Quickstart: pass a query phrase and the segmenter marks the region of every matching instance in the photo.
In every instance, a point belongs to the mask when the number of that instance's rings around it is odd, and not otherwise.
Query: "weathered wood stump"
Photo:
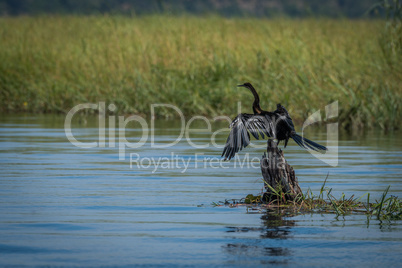
[[[262,174],[265,184],[265,189],[266,191],[263,196],[263,201],[269,202],[273,200],[282,199],[293,201],[302,194],[302,192],[298,182],[298,180],[292,167],[289,165],[284,157],[282,150],[278,149],[277,144],[274,140],[270,139],[269,138],[267,148],[267,155],[266,153],[262,156],[261,163],[261,168]],[[278,193],[281,195],[278,197]]]

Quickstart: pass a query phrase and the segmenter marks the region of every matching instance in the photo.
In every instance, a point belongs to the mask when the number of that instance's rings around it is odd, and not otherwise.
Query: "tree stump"
[[[302,192],[298,182],[298,180],[292,167],[289,165],[284,157],[282,150],[278,149],[277,144],[274,140],[270,139],[269,138],[267,148],[267,155],[265,152],[262,157],[261,162],[261,169],[266,191],[263,196],[262,200],[268,202],[279,199],[277,198],[293,201],[302,194]],[[278,197],[278,193],[280,194]]]

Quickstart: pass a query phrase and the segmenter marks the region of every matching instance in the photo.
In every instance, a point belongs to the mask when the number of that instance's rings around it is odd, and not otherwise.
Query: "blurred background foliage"
[[[136,15],[161,13],[178,14],[208,14],[212,13],[226,17],[239,16],[275,17],[279,16],[300,17],[314,16],[360,18],[364,16],[369,17],[384,16],[384,11],[371,9],[379,0],[270,0],[238,0],[234,1],[226,0],[120,0],[54,0],[50,1],[46,0],[0,0],[0,7],[1,15],[34,15],[47,13],[56,14],[104,14],[106,13]]]
[[[0,0],[2,15],[36,14],[32,16],[4,16],[0,18],[0,111],[10,113],[22,112],[37,113],[66,113],[74,106],[80,103],[105,101],[116,105],[118,114],[149,114],[151,103],[168,103],[178,106],[186,116],[203,115],[210,117],[221,115],[234,116],[237,112],[237,102],[242,100],[242,112],[249,112],[252,96],[249,92],[235,88],[238,83],[252,82],[260,93],[262,107],[273,111],[279,102],[286,106],[296,122],[302,122],[313,112],[320,108],[325,119],[324,106],[339,100],[339,122],[344,129],[379,128],[389,130],[400,128],[402,87],[402,34],[400,1],[282,1],[211,1],[80,1]],[[305,16],[308,9],[318,17],[291,18],[286,4],[305,10],[296,16]],[[369,16],[383,13],[383,18],[358,19],[328,18],[324,16]],[[255,7],[261,2],[273,15],[277,9],[286,17],[265,18],[271,16]],[[179,115],[171,109],[160,109],[157,115],[168,119]],[[229,7],[236,11],[225,13]],[[184,14],[175,16],[173,10]],[[226,17],[221,14],[242,15]],[[200,17],[188,14],[205,14]],[[58,14],[42,15],[49,12]]]

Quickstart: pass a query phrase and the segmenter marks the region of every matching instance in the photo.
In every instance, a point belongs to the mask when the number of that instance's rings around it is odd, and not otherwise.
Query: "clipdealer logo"
[[[216,143],[216,138],[218,134],[224,132],[228,133],[230,128],[223,128],[212,132],[212,127],[211,123],[220,120],[226,120],[229,125],[232,120],[227,116],[219,116],[209,119],[204,116],[193,116],[186,122],[184,115],[178,107],[170,104],[150,104],[150,122],[148,123],[146,119],[138,115],[124,116],[106,115],[107,110],[113,113],[117,107],[113,104],[106,105],[105,101],[97,103],[90,103],[78,104],[71,109],[66,116],[64,126],[66,136],[70,143],[77,147],[82,149],[100,147],[118,148],[119,160],[125,160],[127,156],[127,150],[131,148],[130,159],[130,167],[147,167],[168,168],[181,165],[184,171],[188,168],[190,162],[198,159],[200,155],[196,153],[193,158],[185,158],[174,153],[174,146],[181,141],[185,139],[190,146],[196,149],[200,149],[214,147],[222,150],[225,145]],[[329,150],[323,153],[310,150],[307,151],[318,159],[331,166],[338,166],[338,122],[331,122],[333,119],[338,117],[338,101],[334,102],[325,106],[326,138],[326,145]],[[179,134],[176,139],[164,144],[156,143],[155,138],[155,110],[162,107],[165,109],[171,109],[179,115],[181,125]],[[80,110],[89,109],[98,110],[98,141],[86,142],[79,141],[74,137],[72,129],[72,119]],[[147,144],[152,148],[173,148],[170,156],[155,158],[142,158],[135,150]],[[135,142],[129,142],[126,136],[126,131],[130,122],[138,123],[140,127],[135,130],[141,132],[141,137]],[[300,135],[302,136],[305,129],[314,123],[323,122],[320,109],[309,116],[302,126]],[[203,131],[210,133],[210,141],[203,144],[193,142],[190,137],[190,133]],[[207,128],[199,129],[192,129],[191,126],[195,120],[204,121]],[[216,166],[217,162],[226,163],[219,156],[208,159],[211,162],[209,167]],[[250,143],[249,147],[254,148],[266,148],[265,144],[256,144]],[[241,104],[239,101],[237,114],[241,113]],[[217,166],[224,168],[224,163]],[[243,155],[249,159],[247,152]],[[234,161],[240,161],[237,153],[237,159]],[[108,128],[106,128],[106,120],[108,123]]]

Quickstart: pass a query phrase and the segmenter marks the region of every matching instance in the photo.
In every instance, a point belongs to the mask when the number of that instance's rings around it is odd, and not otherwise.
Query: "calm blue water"
[[[271,212],[247,211],[245,207],[213,207],[211,203],[261,193],[262,185],[259,165],[241,168],[234,160],[221,166],[214,159],[220,157],[221,149],[212,147],[201,149],[192,148],[185,139],[171,148],[152,148],[150,139],[140,148],[126,148],[126,160],[119,160],[119,148],[100,148],[77,148],[67,140],[64,130],[64,117],[52,116],[3,116],[0,120],[0,266],[83,266],[87,267],[108,266],[161,266],[171,264],[177,266],[246,266],[250,265],[307,266],[340,266],[398,267],[402,260],[402,227],[400,221],[382,222],[357,214],[338,218],[331,214],[293,215],[278,216]],[[335,196],[343,194],[361,196],[370,191],[372,200],[380,197],[386,186],[391,185],[390,194],[402,197],[402,139],[398,133],[383,134],[370,132],[359,136],[340,134],[339,165],[332,168],[291,143],[285,150],[285,157],[295,169],[303,192],[310,188],[317,193],[329,172],[327,186],[332,188]],[[97,118],[88,118],[73,124],[73,134],[81,142],[98,141],[98,128],[94,122]],[[154,142],[158,145],[166,144],[178,137],[179,121],[158,121]],[[126,131],[127,140],[133,143],[140,141],[141,132],[133,126]],[[259,158],[264,150],[247,148],[239,155]],[[193,143],[202,144],[210,141],[210,134],[191,135]],[[308,133],[312,139],[325,143],[326,132],[321,130]],[[222,145],[227,137],[225,133],[218,135],[217,143]],[[130,164],[129,153],[139,154],[137,161]]]

